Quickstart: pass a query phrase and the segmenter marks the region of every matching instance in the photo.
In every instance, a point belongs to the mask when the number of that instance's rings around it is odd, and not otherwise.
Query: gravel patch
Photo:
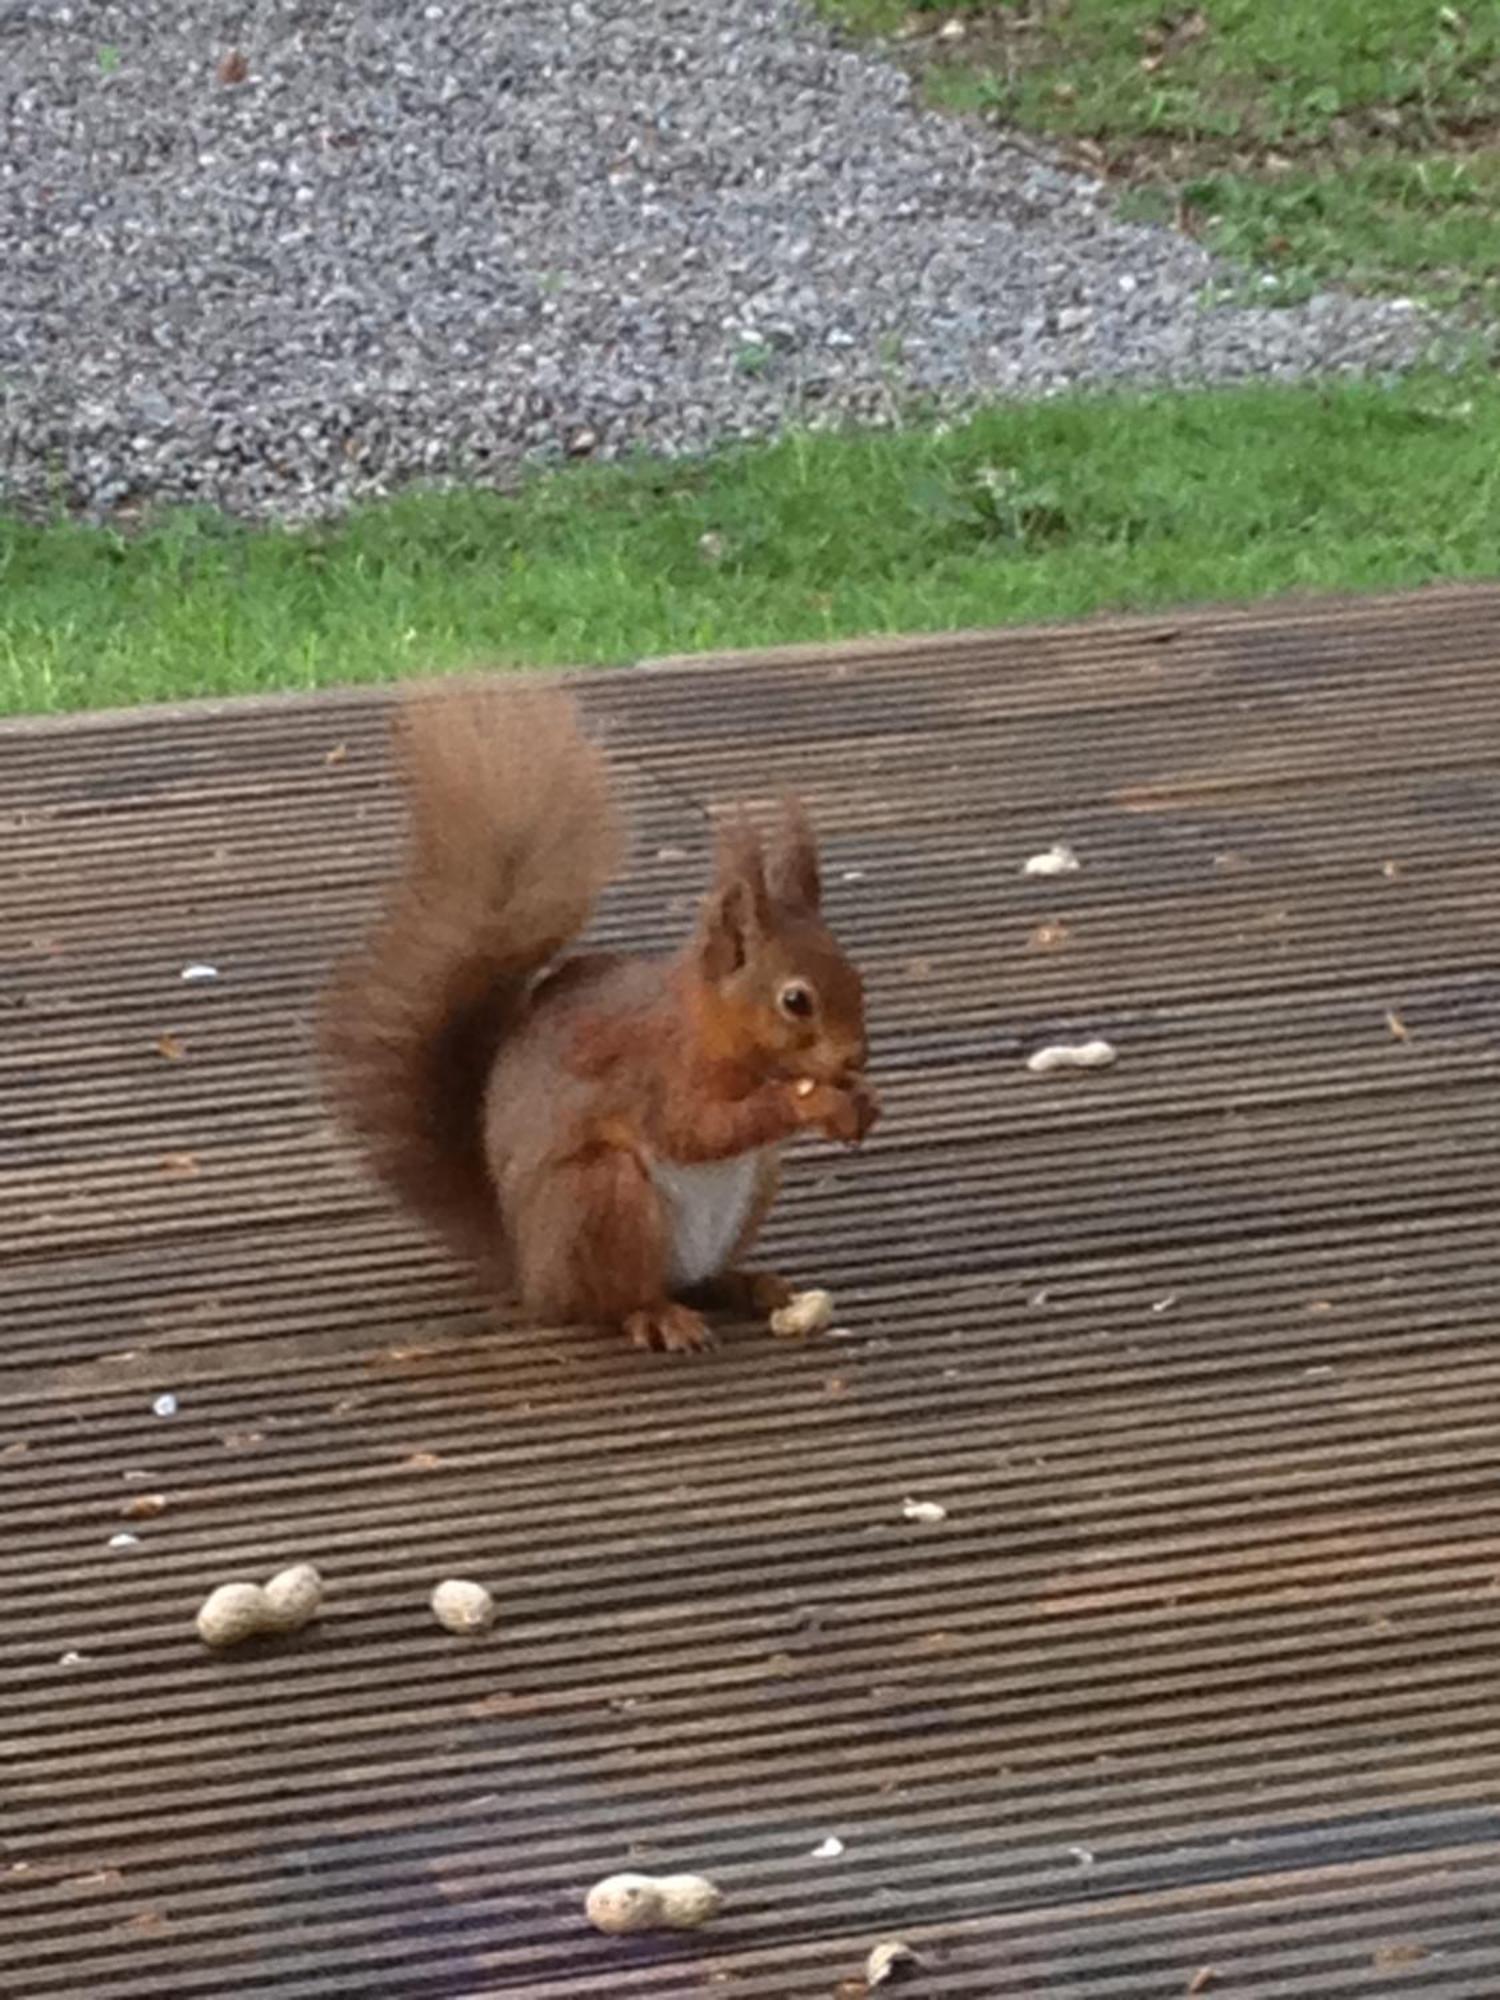
[[[310,516],[420,476],[502,480],[533,454],[612,455],[641,444],[675,454],[794,422],[895,418],[914,394],[957,409],[978,396],[1048,393],[1083,382],[1224,380],[1399,366],[1416,359],[1433,330],[1407,303],[1321,296],[1292,309],[1209,302],[1220,269],[1186,238],[1112,218],[1099,185],[978,126],[918,109],[905,74],[876,55],[843,47],[793,0],[273,0],[225,11],[202,0],[0,0],[0,496],[26,507],[69,505],[95,514],[148,499],[215,502],[246,515]]]

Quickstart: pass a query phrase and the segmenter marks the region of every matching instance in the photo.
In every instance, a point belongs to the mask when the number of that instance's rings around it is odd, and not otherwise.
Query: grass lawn
[[[996,409],[952,430],[805,436],[678,466],[574,467],[532,479],[517,496],[417,494],[313,531],[254,531],[211,517],[174,516],[128,532],[0,520],[0,712],[36,711],[386,677],[461,664],[619,661],[644,654],[1082,614],[1093,610],[1500,574],[1500,381],[1478,362],[1464,374],[1385,384],[1076,398]],[[1277,271],[1288,300],[1327,280],[1444,300],[1486,323],[1500,303],[1500,7],[1418,0],[1201,0],[816,0],[854,30],[897,32],[931,99],[1044,134],[1116,181],[1122,207],[1194,229],[1216,248]]]
[[[516,498],[480,493],[412,496],[312,531],[252,531],[212,517],[171,517],[137,532],[0,520],[0,711],[27,712],[363,680],[476,662],[613,662],[652,653],[1020,620],[1316,588],[1375,587],[1500,572],[1500,379],[1477,365],[1465,374],[1376,384],[1075,398],[996,409],[949,431],[804,436],[691,464],[577,468],[537,478]]]
[[[857,30],[896,32],[930,99],[1052,137],[1084,164],[1116,180],[1125,212],[1176,220],[1217,250],[1267,266],[1289,300],[1326,281],[1466,306],[1478,317],[1493,317],[1500,300],[1500,6],[1433,0],[1029,0],[818,0],[827,14]]]

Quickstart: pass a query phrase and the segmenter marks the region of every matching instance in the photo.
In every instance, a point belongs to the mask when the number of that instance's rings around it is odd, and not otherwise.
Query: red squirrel
[[[712,1344],[702,1304],[769,1311],[793,1296],[781,1278],[740,1267],[778,1193],[781,1148],[803,1131],[858,1145],[875,1123],[861,978],[822,920],[818,845],[803,806],[787,800],[776,838],[765,842],[743,815],[720,828],[712,883],[692,934],[668,957],[569,951],[618,865],[624,841],[606,766],[567,693],[477,682],[415,692],[398,712],[394,742],[410,820],[407,855],[372,932],[332,975],[320,1033],[331,1102],[380,1179],[416,1215],[537,1322],[618,1326],[636,1346],[688,1352]]]

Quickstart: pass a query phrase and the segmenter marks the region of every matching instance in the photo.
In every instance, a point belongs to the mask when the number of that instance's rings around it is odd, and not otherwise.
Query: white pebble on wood
[[[1024,864],[1022,873],[1032,877],[1053,877],[1077,871],[1081,865],[1075,851],[1069,846],[1060,842],[1047,851],[1032,855]]]
[[[1117,1052],[1112,1044],[1103,1038],[1096,1037],[1080,1043],[1066,1044],[1053,1044],[1037,1049],[1027,1057],[1026,1065],[1031,1074],[1042,1075],[1065,1069],[1092,1069],[1110,1066],[1117,1060]]]

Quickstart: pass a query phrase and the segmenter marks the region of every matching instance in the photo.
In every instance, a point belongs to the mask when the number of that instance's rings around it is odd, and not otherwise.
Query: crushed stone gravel
[[[1322,296],[1286,309],[1219,297],[1221,270],[1190,240],[1113,217],[1101,186],[1000,133],[918,107],[906,74],[875,52],[846,46],[795,0],[256,0],[225,9],[202,0],[0,0],[0,499],[30,510],[64,505],[98,515],[148,500],[212,502],[249,516],[311,517],[421,477],[506,481],[526,457],[692,451],[794,422],[893,421],[918,398],[952,410],[983,396],[1049,393],[1079,383],[1221,381],[1406,366],[1428,346],[1434,327],[1411,303]]]

